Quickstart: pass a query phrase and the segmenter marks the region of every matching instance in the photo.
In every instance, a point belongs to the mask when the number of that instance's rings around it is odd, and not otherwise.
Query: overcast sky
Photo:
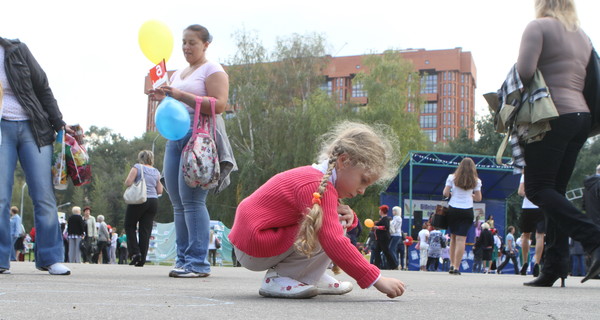
[[[79,123],[86,129],[93,125],[110,128],[130,139],[141,136],[145,132],[146,98],[143,92],[144,78],[153,65],[140,51],[137,38],[140,26],[147,20],[156,19],[170,27],[175,42],[173,53],[166,66],[170,70],[186,67],[181,51],[181,33],[186,26],[197,23],[206,26],[215,38],[206,56],[211,60],[226,64],[236,51],[232,33],[242,29],[256,31],[265,46],[271,48],[277,37],[316,32],[323,34],[329,43],[328,53],[334,56],[359,55],[393,49],[422,48],[429,50],[460,47],[472,53],[477,68],[476,117],[488,111],[481,94],[498,89],[510,68],[516,61],[522,31],[528,22],[534,18],[533,0],[437,0],[355,1],[328,0],[324,1],[305,0],[300,2],[223,0],[207,1],[172,0],[166,1],[108,0],[91,2],[87,1],[56,0],[52,1],[30,0],[26,1],[5,1],[2,5],[3,16],[0,20],[0,36],[7,38],[18,38],[27,44],[46,72],[66,122],[70,124]],[[595,44],[600,43],[600,19],[596,16],[600,8],[600,1],[577,0],[577,7],[582,26]]]

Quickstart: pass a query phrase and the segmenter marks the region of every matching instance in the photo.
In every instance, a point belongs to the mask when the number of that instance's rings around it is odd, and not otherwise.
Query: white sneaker
[[[1,268],[0,269],[0,274],[11,274],[11,271],[9,269]]]
[[[174,268],[170,270],[169,275],[169,277],[176,277],[176,274],[185,272],[185,270],[183,268],[175,267]]]
[[[312,285],[308,285],[288,277],[280,277],[275,271],[271,269],[266,274],[258,294],[265,297],[286,298],[297,299],[314,297],[319,293],[316,287]]]
[[[174,269],[170,272],[169,276],[177,278],[198,278],[207,277],[211,274],[209,273],[204,273],[194,272],[189,270],[179,269]]]
[[[70,275],[71,271],[71,270],[61,263],[56,263],[46,267],[41,267],[37,269],[44,271],[48,271],[50,275]]]
[[[340,295],[345,294],[349,292],[354,288],[351,282],[344,281],[340,281],[324,273],[321,279],[317,282],[316,286],[318,290],[319,294],[328,295]]]

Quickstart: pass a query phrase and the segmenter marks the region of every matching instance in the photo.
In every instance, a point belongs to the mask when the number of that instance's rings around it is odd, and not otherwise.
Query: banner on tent
[[[403,209],[405,219],[414,219],[414,211],[418,211],[422,212],[422,220],[429,220],[429,217],[435,213],[435,207],[442,202],[439,200],[412,200],[412,210],[410,210],[410,199],[404,199],[404,211]],[[485,218],[486,214],[486,203],[474,203],[474,212],[476,217],[480,213],[482,223]]]

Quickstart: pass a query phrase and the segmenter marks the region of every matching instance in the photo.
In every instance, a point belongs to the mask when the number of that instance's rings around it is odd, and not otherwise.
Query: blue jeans
[[[0,268],[10,268],[9,260],[11,249],[14,245],[10,236],[9,227],[10,216],[9,211],[11,203],[15,167],[18,159],[24,172],[29,193],[34,206],[34,224],[36,228],[36,240],[35,259],[36,267],[46,267],[59,262],[63,262],[64,256],[64,248],[57,213],[56,202],[51,175],[51,166],[53,149],[52,145],[38,147],[34,138],[29,121],[12,121],[2,120],[0,124],[2,136],[0,148]]]
[[[394,258],[393,265],[398,266],[399,266],[398,251],[398,246],[401,242],[402,237],[400,236],[396,236],[392,235],[389,247],[392,257]]]
[[[199,273],[210,273],[210,265],[207,259],[209,237],[210,219],[206,204],[206,199],[209,191],[201,188],[190,188],[185,183],[181,167],[181,154],[191,135],[191,131],[181,140],[167,142],[165,150],[164,163],[164,175],[166,188],[173,207],[176,233],[176,240],[177,252],[176,267]]]

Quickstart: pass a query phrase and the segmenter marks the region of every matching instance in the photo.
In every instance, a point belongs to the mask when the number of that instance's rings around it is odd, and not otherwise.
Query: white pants
[[[263,271],[272,268],[281,276],[288,277],[307,284],[316,284],[326,271],[327,267],[331,264],[331,260],[320,247],[318,252],[309,257],[296,251],[293,246],[282,254],[275,256],[262,258],[250,256],[234,246],[236,257],[239,263],[244,267],[253,271]]]
[[[428,257],[428,245],[425,249],[421,248],[420,251],[420,266],[425,267],[427,263]]]

